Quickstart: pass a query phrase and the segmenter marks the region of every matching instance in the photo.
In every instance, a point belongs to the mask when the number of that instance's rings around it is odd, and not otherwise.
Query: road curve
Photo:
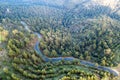
[[[98,65],[99,66],[94,65],[96,64],[88,61],[80,60],[76,58],[72,57],[60,57],[50,58],[44,55],[41,51],[39,47],[39,40],[35,43],[34,50],[35,50],[37,54],[39,54],[42,60],[46,62],[55,62],[63,60],[66,61],[70,61],[79,60],[81,64],[87,66],[95,68],[99,70],[107,71],[108,72],[114,75],[115,76],[119,76],[119,73],[116,71],[111,69],[111,68]],[[27,25],[24,21],[21,21],[21,23],[25,28],[26,30],[30,32],[31,31]],[[40,40],[42,37],[39,33],[35,32],[32,32],[36,35],[37,35],[37,36]]]

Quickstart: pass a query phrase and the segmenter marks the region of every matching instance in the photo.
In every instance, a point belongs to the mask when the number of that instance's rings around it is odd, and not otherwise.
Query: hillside
[[[49,0],[0,0],[0,80],[119,80],[119,72],[118,66],[120,63],[120,4],[120,0],[103,0],[105,1],[97,0],[57,0],[53,1]],[[114,69],[118,70],[118,71],[113,70],[113,67],[117,67]]]

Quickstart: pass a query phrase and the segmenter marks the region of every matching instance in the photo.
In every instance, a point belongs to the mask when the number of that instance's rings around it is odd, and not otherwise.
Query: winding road
[[[99,66],[94,65],[96,64],[88,61],[82,60],[80,60],[79,59],[72,57],[60,57],[50,58],[44,55],[41,51],[39,47],[39,40],[38,40],[35,45],[34,47],[34,51],[35,50],[37,54],[39,54],[42,60],[46,62],[55,62],[63,60],[66,61],[70,61],[79,60],[82,65],[84,65],[90,67],[97,68],[95,69],[106,71],[114,75],[115,76],[119,76],[119,72],[112,69],[108,67],[97,65]],[[21,23],[25,28],[27,31],[32,32],[24,21],[21,21]],[[35,32],[33,32],[36,36],[37,34],[37,36],[40,40],[42,37],[39,33]]]

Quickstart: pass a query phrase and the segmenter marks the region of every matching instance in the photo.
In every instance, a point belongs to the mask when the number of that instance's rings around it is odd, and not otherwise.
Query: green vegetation
[[[80,32],[75,33],[75,35],[73,35],[74,39],[76,40],[77,44],[76,46],[80,46],[78,50],[77,50],[78,52],[84,54],[81,56],[84,56],[84,59],[93,61],[105,66],[113,66],[118,64],[119,62],[120,61],[116,61],[117,57],[118,56],[120,56],[120,55],[118,55],[116,54],[120,53],[115,51],[120,49],[119,44],[120,46],[120,40],[119,42],[120,36],[119,26],[113,27],[113,25],[107,25],[104,27],[105,22],[101,27],[95,25],[95,26],[88,28],[84,27],[86,28]]]
[[[113,78],[117,79],[111,74],[107,72],[100,70],[95,69],[97,68],[90,67],[83,65],[79,64],[81,63],[77,61],[61,61],[53,63],[49,62],[46,62],[42,61],[39,55],[35,53],[34,49],[33,51],[33,46],[29,45],[31,42],[31,40],[34,40],[35,36],[30,35],[23,35],[23,32],[17,31],[18,30],[13,30],[11,35],[13,35],[8,41],[8,46],[7,44],[8,52],[9,61],[5,62],[8,64],[3,64],[7,66],[3,68],[2,76],[3,80],[18,80],[22,79],[29,80],[38,79],[42,79],[46,80],[51,79],[59,80],[60,79],[65,80],[67,79],[72,80],[76,80],[81,79],[79,80],[85,79],[85,80],[89,79],[94,80],[99,80],[99,78],[102,80],[102,79],[109,78],[109,80],[113,80]],[[63,34],[57,31],[55,33],[54,31],[49,29],[50,30],[42,30],[41,34],[43,34],[43,39],[45,39],[44,36],[45,35],[48,33],[44,31],[49,31],[53,33],[53,35],[61,35]],[[52,54],[52,52],[56,52],[56,56],[58,52],[54,50],[55,51],[50,52],[50,50],[47,51],[49,52],[48,56]],[[65,36],[62,37],[66,40],[67,37]],[[42,40],[39,41],[42,43]],[[67,47],[63,47],[63,49],[65,48]],[[46,34],[43,33],[45,32]],[[51,47],[54,45],[50,46]],[[44,45],[46,45],[45,43]],[[66,45],[68,45],[67,43]],[[63,54],[62,56],[64,56]],[[97,76],[99,75],[99,77]],[[58,36],[57,37],[58,39]],[[44,53],[44,50],[43,51]]]
[[[115,60],[119,59],[120,58],[116,56],[120,56],[116,50],[119,50],[120,46],[119,47],[120,42],[119,40],[120,36],[119,35],[120,33],[118,29],[117,30],[113,28],[105,29],[105,27],[102,31],[102,27],[100,27],[92,26],[92,27],[88,29],[86,28],[80,32],[78,32],[70,35],[70,32],[66,31],[67,30],[62,29],[62,31],[56,30],[50,30],[52,29],[46,30],[41,30],[40,32],[42,35],[42,40],[40,42],[40,47],[44,54],[50,57],[63,56],[72,56],[81,59],[95,62],[100,64],[104,66],[115,66],[120,62]],[[74,37],[73,39],[71,36],[71,35]],[[117,44],[117,48],[116,46]],[[83,33],[85,34],[82,34]]]
[[[9,1],[3,0],[3,2],[0,1],[0,58],[0,80],[57,80],[119,80],[119,78],[111,73],[97,68],[98,65],[110,67],[114,67],[120,64],[120,29],[119,12],[117,12],[117,8],[114,12],[110,7],[99,5],[97,6],[93,6],[88,9],[85,5],[88,3],[82,3],[83,5],[79,3],[75,5],[71,4],[71,5],[60,6],[52,4],[52,3],[47,5],[38,1],[39,2],[32,2],[28,3],[23,0],[17,2],[16,0]],[[40,56],[35,49],[37,41],[39,43],[37,47],[41,52],[42,54],[49,58],[54,58],[58,57],[63,58],[59,61],[53,62],[51,59],[49,62],[45,61]],[[90,62],[95,63],[94,67],[86,65],[81,63],[82,60]],[[71,57],[76,59],[74,60],[63,60],[66,57]],[[34,32],[38,33],[43,37],[41,38],[37,37]],[[27,31],[26,26],[31,30],[31,32]],[[21,21],[25,22],[27,25],[22,24]]]
[[[46,30],[41,30],[40,32],[42,35],[42,40],[40,42],[40,47],[43,51],[44,54],[50,57],[65,56],[63,57],[67,56],[71,56],[72,54],[72,49],[73,45],[72,47],[71,35],[65,30],[60,31],[60,30],[45,29]]]
[[[8,31],[3,29],[4,28],[0,27],[0,42],[6,41],[6,37],[8,36]]]

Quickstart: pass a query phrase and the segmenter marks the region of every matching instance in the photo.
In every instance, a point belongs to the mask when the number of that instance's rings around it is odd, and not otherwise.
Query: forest
[[[97,5],[92,4],[96,4],[89,0],[84,0],[77,4],[69,3],[69,0],[68,0],[68,4],[64,5],[58,5],[57,1],[53,2],[44,2],[44,0],[33,1],[29,0],[17,0],[19,1],[14,0],[12,1],[2,0],[0,3],[0,80],[119,80],[120,76],[111,69],[120,65],[120,19],[119,6],[112,10],[109,6]],[[89,8],[85,6],[89,6]]]

